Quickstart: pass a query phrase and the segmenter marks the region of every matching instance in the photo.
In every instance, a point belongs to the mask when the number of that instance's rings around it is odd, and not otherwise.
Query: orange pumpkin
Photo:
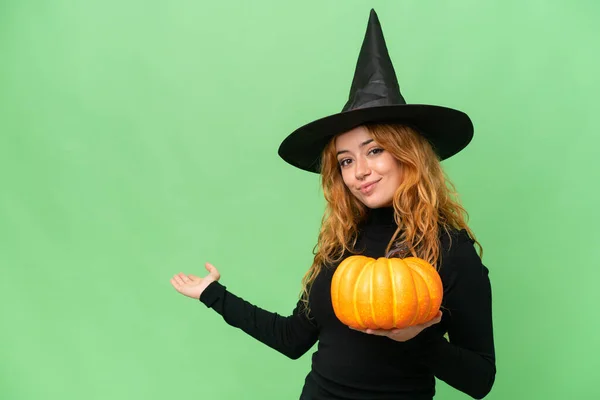
[[[338,319],[349,327],[363,329],[387,329],[402,328],[427,322],[436,316],[442,302],[443,290],[441,278],[433,266],[424,260],[416,257],[400,258],[389,258],[381,257],[376,259],[360,255],[354,255],[343,260],[334,273],[331,284],[331,297],[334,311]]]

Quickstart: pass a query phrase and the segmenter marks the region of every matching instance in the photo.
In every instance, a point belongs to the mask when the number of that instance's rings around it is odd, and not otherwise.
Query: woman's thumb
[[[209,273],[214,279],[218,280],[220,277],[220,275],[217,269],[211,264],[207,262],[206,264],[205,262],[205,267]]]

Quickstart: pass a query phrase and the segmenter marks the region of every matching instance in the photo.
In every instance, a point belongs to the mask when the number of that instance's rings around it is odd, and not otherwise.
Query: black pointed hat
[[[435,105],[417,104],[407,104],[401,93],[393,65],[389,56],[379,20],[375,11],[371,9],[368,25],[358,59],[355,72],[348,99],[341,112],[314,121],[299,128],[289,135],[280,145],[278,154],[288,163],[305,171],[320,173],[320,157],[324,148],[334,135],[345,132],[365,123],[397,123],[409,125],[416,129],[429,140],[441,161],[456,154],[467,146],[473,137],[473,125],[467,114],[454,109]]]

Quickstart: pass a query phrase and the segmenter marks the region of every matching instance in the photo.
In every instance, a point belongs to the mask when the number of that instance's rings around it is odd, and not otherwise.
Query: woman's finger
[[[206,264],[205,262],[205,267],[210,274],[213,278],[218,279],[219,277],[219,273],[217,269],[211,264],[207,262]]]
[[[184,284],[184,283],[180,276],[179,275],[175,275],[173,278],[177,284],[178,285],[180,286]]]
[[[350,329],[361,332],[366,333],[366,330],[365,329],[357,328],[356,328],[349,326]]]
[[[365,332],[368,334],[371,334],[381,336],[389,336],[392,331],[386,330],[371,329],[367,329]]]
[[[429,326],[430,326],[437,323],[441,322],[442,317],[442,313],[443,312],[439,311],[435,318],[431,321]]]
[[[438,316],[431,320],[421,325],[423,329],[429,328],[430,327],[441,322],[441,314],[438,314]]]
[[[190,280],[187,275],[186,275],[182,273],[180,273],[179,276],[183,282],[184,283],[189,283],[190,281]]]

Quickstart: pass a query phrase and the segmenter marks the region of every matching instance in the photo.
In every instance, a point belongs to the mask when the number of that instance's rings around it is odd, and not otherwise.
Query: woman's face
[[[393,196],[402,179],[402,171],[400,162],[373,140],[366,128],[359,126],[339,136],[335,141],[338,162],[344,183],[355,197],[368,207],[377,208],[392,205]]]

